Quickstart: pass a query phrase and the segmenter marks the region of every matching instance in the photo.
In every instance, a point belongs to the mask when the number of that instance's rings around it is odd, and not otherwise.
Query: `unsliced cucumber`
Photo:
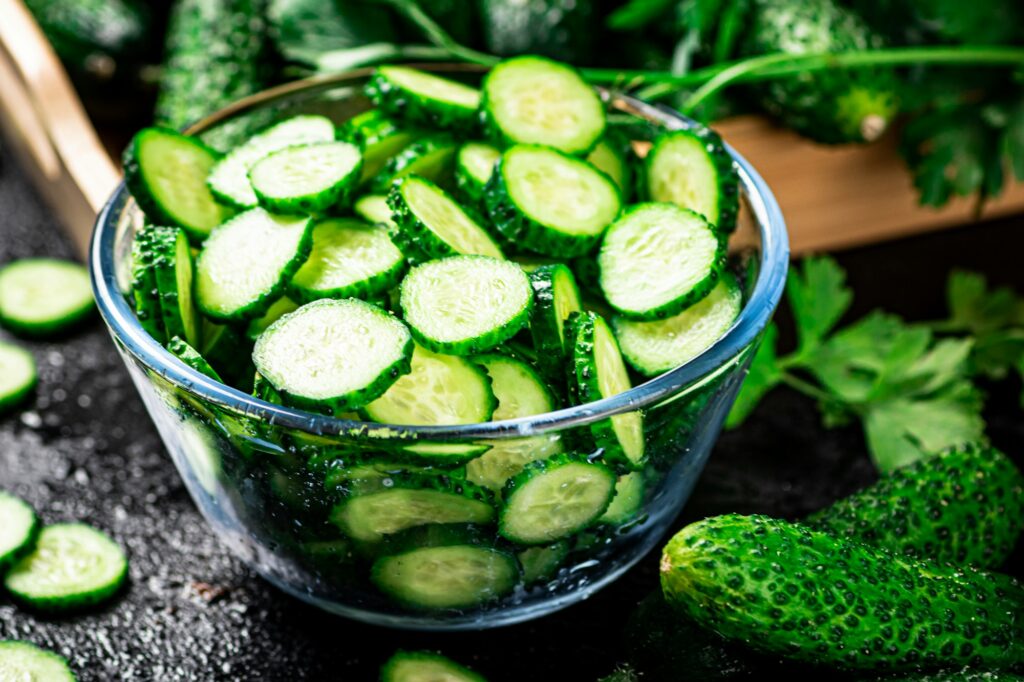
[[[42,336],[60,333],[80,322],[94,310],[94,302],[88,271],[80,265],[67,261],[44,258],[33,258],[14,261],[0,268],[0,324],[14,332],[29,336]]]
[[[76,678],[64,658],[54,653],[25,642],[9,641],[0,641],[0,680],[15,682],[75,682]]]
[[[307,304],[277,321],[257,340],[253,353],[253,359],[259,373],[277,389],[287,403],[336,414],[360,407],[384,394],[400,376],[409,372],[413,345],[408,329],[398,320],[381,309],[362,301],[347,299],[339,301],[322,300]]]
[[[501,155],[501,151],[492,145],[479,142],[467,142],[460,147],[456,157],[455,176],[457,189],[462,198],[472,206],[482,206],[485,188]]]
[[[529,274],[534,293],[534,306],[530,319],[530,331],[537,354],[537,363],[549,381],[559,385],[564,382],[565,370],[570,352],[565,339],[565,323],[571,313],[584,310],[573,272],[564,264],[541,265]]]
[[[494,258],[504,258],[501,250],[492,237],[455,201],[443,190],[424,178],[411,176],[392,188],[388,196],[388,203],[392,210],[392,218],[399,230],[391,237],[407,256],[417,260],[443,257],[455,254],[488,256]]]
[[[606,122],[604,107],[595,90],[587,84],[573,67],[541,57],[523,56],[506,60],[495,67],[484,80],[482,107],[487,134],[502,145],[527,143],[550,146],[571,154],[586,154],[602,136]]]
[[[726,272],[707,297],[679,313],[666,319],[645,322],[632,320],[618,315],[613,320],[614,330],[624,357],[638,372],[647,376],[655,376],[686,363],[695,358],[716,342],[732,325],[738,316],[742,305],[742,293],[734,277]]]
[[[527,585],[548,580],[554,576],[560,567],[564,564],[569,552],[569,542],[562,540],[550,545],[530,547],[516,554],[522,568],[523,582]]]
[[[83,524],[72,523],[47,526],[40,532],[35,549],[15,564],[5,578],[4,585],[16,600],[35,609],[48,612],[64,612],[105,602],[118,592],[125,582],[128,574],[128,561],[122,549],[103,533]]]
[[[351,218],[323,220],[314,227],[312,252],[309,257],[290,282],[288,289],[294,299],[304,302],[325,298],[368,298],[382,294],[397,285],[405,268],[404,255],[393,243],[384,228]]]
[[[300,304],[295,302],[293,299],[286,295],[275,300],[263,315],[249,321],[245,328],[246,337],[251,341],[255,341],[274,323],[286,314],[293,312],[299,308]]]
[[[518,246],[543,255],[566,258],[582,255],[596,246],[605,230],[621,211],[621,201],[617,188],[610,178],[585,161],[550,148],[531,145],[519,145],[505,151],[485,191],[485,202],[491,220],[498,231]]]
[[[306,214],[322,213],[330,209],[337,211],[347,209],[351,201],[351,196],[361,175],[362,156],[359,147],[348,142],[336,141],[296,145],[274,152],[253,165],[249,172],[249,180],[260,204],[269,210],[277,213]]]
[[[153,223],[179,226],[187,230],[193,242],[201,242],[218,225],[231,216],[231,211],[217,203],[206,185],[206,178],[220,158],[219,154],[198,140],[164,128],[147,128],[135,134],[125,151],[123,161],[126,185],[141,209]]]
[[[527,324],[533,301],[533,292],[527,275],[514,262],[479,256],[453,256],[440,260],[432,261],[413,267],[402,282],[400,302],[405,320],[419,344],[433,351],[455,355],[471,355],[492,349],[509,339]]]
[[[0,341],[0,414],[24,402],[35,388],[38,378],[36,364],[32,355],[27,351],[8,342]]]
[[[201,320],[195,308],[193,291],[194,268],[191,248],[185,231],[179,228],[159,227],[146,228],[147,237],[143,242],[143,248],[151,251],[147,260],[153,269],[159,300],[164,332],[169,337],[180,336],[193,346],[199,345],[201,338]]]
[[[416,131],[402,128],[392,119],[378,109],[371,109],[354,117],[345,123],[339,132],[339,138],[359,145],[362,150],[363,162],[361,181],[365,181],[377,175],[387,161],[412,142],[421,134]]]
[[[415,175],[445,186],[449,186],[458,145],[450,135],[436,134],[418,139],[401,150],[387,161],[371,182],[369,188],[376,193],[387,193],[397,181],[411,175]]]
[[[180,337],[176,336],[169,341],[167,346],[168,350],[186,365],[199,372],[216,381],[221,382],[221,378],[214,368],[203,358],[201,354]]]
[[[444,656],[428,652],[415,652],[399,651],[382,666],[380,678],[381,682],[486,682],[485,678]]]
[[[608,508],[598,520],[600,523],[618,526],[631,522],[636,518],[643,504],[646,486],[643,472],[635,471],[623,475],[618,478],[615,489],[615,496]]]
[[[39,519],[30,505],[20,499],[0,490],[0,576],[4,573],[9,566],[26,552],[30,550],[36,541],[39,530]]]
[[[506,484],[503,494],[504,501],[499,520],[499,531],[501,535],[517,543],[531,545],[548,544],[579,532],[593,524],[607,509],[615,493],[616,477],[608,467],[573,454],[557,454],[548,459],[530,463]]]
[[[421,609],[456,609],[472,607],[501,597],[511,592],[519,581],[519,571],[515,558],[497,549],[474,545],[451,545],[435,547],[425,547],[378,559],[373,566],[372,579],[380,590],[409,607]]]
[[[258,205],[258,199],[249,180],[248,173],[255,164],[272,153],[291,146],[335,140],[335,129],[333,123],[324,116],[304,115],[290,118],[272,125],[233,149],[209,170],[207,182],[214,196],[226,205],[241,209],[252,208]]]
[[[276,216],[259,207],[240,214],[215,230],[207,240],[197,260],[195,290],[198,306],[202,312],[213,319],[227,321],[252,319],[263,315],[284,290],[287,283],[309,255],[312,243],[312,221],[306,216],[292,217]]]
[[[476,125],[481,96],[479,90],[455,81],[408,67],[390,65],[379,67],[366,85],[366,94],[380,110],[412,123],[463,131]]]
[[[376,224],[385,227],[389,233],[398,229],[392,218],[392,212],[387,201],[387,195],[379,194],[368,194],[360,197],[353,204],[354,213],[369,223]]]
[[[646,203],[632,207],[610,226],[603,240],[598,258],[601,288],[609,304],[625,317],[640,320],[663,319],[679,313],[707,296],[719,281],[725,257],[725,244],[706,220],[692,211],[664,203]]]
[[[614,181],[624,199],[628,198],[631,192],[633,179],[629,142],[625,140],[618,134],[609,131],[595,146],[587,157],[587,161]]]
[[[700,214],[720,231],[731,232],[735,228],[739,205],[739,180],[732,157],[725,149],[720,137],[714,131],[702,126],[696,128],[662,133],[655,141],[645,160],[646,190],[650,201],[672,203]]]

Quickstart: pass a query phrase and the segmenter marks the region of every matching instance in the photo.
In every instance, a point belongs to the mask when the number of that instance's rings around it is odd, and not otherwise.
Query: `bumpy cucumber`
[[[12,331],[27,336],[43,336],[61,333],[79,323],[95,309],[88,271],[79,264],[61,260],[42,258],[31,258],[13,261],[0,268],[0,324]]]
[[[194,268],[191,249],[186,233],[181,228],[147,227],[142,249],[150,251],[147,260],[153,270],[160,307],[163,331],[169,337],[181,337],[194,346],[199,345],[201,338],[201,320],[195,308],[193,290]]]
[[[16,560],[30,550],[36,541],[39,530],[39,521],[32,507],[20,499],[0,490],[0,576]]]
[[[372,569],[372,579],[380,590],[411,608],[432,610],[469,608],[501,597],[511,592],[519,581],[519,571],[514,557],[498,549],[475,545],[445,545],[415,549],[378,559]]]
[[[38,380],[38,375],[34,358],[28,351],[7,342],[0,341],[0,414],[20,404],[27,399],[34,389]]]
[[[471,206],[481,206],[486,185],[493,173],[495,165],[501,156],[501,152],[494,146],[480,142],[467,142],[460,147],[456,157],[455,174],[456,186],[461,197]]]
[[[14,641],[0,641],[0,679],[16,681],[26,680],[30,682],[75,682],[76,678],[64,658],[52,652],[40,648],[26,642]]]
[[[530,547],[521,551],[517,555],[523,574],[523,582],[528,585],[547,580],[554,576],[560,567],[564,564],[569,552],[569,543],[563,540],[550,545]]]
[[[442,655],[428,652],[415,652],[399,651],[388,660],[381,669],[380,682],[428,682],[432,680],[439,682],[486,682],[483,677]]]
[[[572,272],[564,263],[539,266],[529,274],[534,293],[534,306],[530,319],[530,331],[537,354],[537,363],[549,381],[558,385],[564,381],[565,368],[571,354],[565,339],[565,323],[571,313],[583,311],[582,299]]]
[[[366,94],[381,111],[415,124],[463,131],[475,127],[481,95],[479,90],[452,80],[404,66],[383,66],[378,68],[366,85]]]
[[[133,235],[132,248],[132,277],[131,282],[132,298],[137,320],[148,334],[161,343],[166,340],[155,273],[152,262],[153,252],[147,243],[151,232],[144,228]]]
[[[378,109],[371,109],[354,117],[345,123],[339,131],[339,138],[357,144],[362,150],[363,162],[361,181],[365,181],[377,175],[387,161],[415,140],[420,135],[414,130],[402,128],[392,119]]]
[[[276,213],[322,213],[328,210],[343,210],[349,207],[353,192],[361,175],[362,155],[358,146],[347,142],[335,141],[290,146],[270,154],[252,166],[248,175],[253,190],[262,206]]]
[[[412,175],[421,177],[446,187],[450,185],[455,156],[458,146],[454,138],[445,134],[434,134],[416,140],[387,160],[381,169],[373,178],[369,185],[370,190],[379,193],[387,193],[397,181]]]
[[[201,354],[180,337],[175,336],[168,342],[167,346],[168,350],[186,365],[199,372],[216,381],[221,382],[221,378],[214,368],[203,358]]]

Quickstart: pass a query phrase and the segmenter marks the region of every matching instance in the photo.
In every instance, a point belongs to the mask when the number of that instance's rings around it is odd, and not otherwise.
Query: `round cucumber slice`
[[[590,526],[605,512],[613,498],[616,481],[614,473],[606,466],[569,454],[560,454],[545,460],[530,463],[517,475],[508,482],[503,492],[504,503],[499,517],[499,531],[501,535],[517,543],[530,545],[547,544],[572,535]]]
[[[485,678],[441,655],[427,652],[411,652],[399,651],[382,668],[380,678],[382,682],[486,682]]]
[[[352,192],[357,184],[361,174],[362,158],[361,151],[355,144],[337,141],[293,146],[273,153],[253,165],[249,172],[249,179],[261,205],[274,212],[306,214],[323,212],[330,208],[343,208],[349,205]]]
[[[17,600],[39,610],[51,612],[67,611],[105,602],[120,590],[127,578],[128,562],[123,550],[103,533],[83,524],[72,523],[48,526],[40,532],[35,549],[15,564],[5,578],[5,587]]]
[[[587,157],[589,163],[612,179],[618,188],[622,196],[628,196],[632,180],[630,167],[627,155],[628,151],[628,142],[620,142],[617,136],[605,136],[593,149]]]
[[[392,213],[387,201],[387,196],[382,194],[369,194],[361,197],[354,202],[353,211],[359,216],[370,223],[380,225],[386,228],[390,231],[397,230],[397,226],[392,219]]]
[[[528,585],[547,580],[554,576],[560,567],[564,564],[569,552],[569,543],[563,540],[550,545],[530,547],[521,551],[517,555],[523,574],[523,582]]]
[[[0,680],[12,682],[75,682],[76,678],[64,658],[54,653],[25,642],[15,641],[0,641]]]
[[[626,318],[642,320],[662,319],[677,314],[707,296],[718,282],[725,257],[725,245],[708,222],[692,211],[665,203],[648,203],[634,206],[609,227],[602,243],[598,258],[601,288],[609,304]]]
[[[253,353],[253,361],[258,371],[281,395],[285,402],[313,409],[328,410],[335,414],[360,407],[384,394],[402,375],[409,372],[413,344],[408,329],[397,319],[373,305],[354,299],[323,300],[310,303],[279,319],[258,338]]]
[[[564,264],[541,265],[529,274],[534,293],[534,306],[530,319],[530,331],[537,353],[537,362],[544,375],[553,383],[561,384],[564,380],[564,373],[568,354],[565,338],[565,323],[571,313],[584,310],[580,294],[573,272]]]
[[[606,511],[599,519],[599,523],[620,526],[634,520],[642,506],[645,493],[645,481],[643,472],[635,471],[619,477],[615,487],[615,496]]]
[[[527,323],[533,303],[533,292],[527,275],[513,262],[478,256],[453,256],[440,260],[427,262],[412,268],[401,284],[400,305],[406,322],[419,343],[433,351],[455,355],[471,355],[492,349],[512,337]]]
[[[36,540],[39,529],[38,519],[32,507],[18,498],[0,491],[0,575],[4,572],[8,566],[24,553]]]
[[[469,142],[462,145],[457,154],[455,171],[456,185],[462,197],[472,204],[477,206],[482,201],[486,184],[493,173],[494,168],[501,156],[501,152],[494,146],[479,142]]]
[[[456,545],[439,547],[426,547],[378,559],[373,566],[372,579],[381,591],[407,606],[425,609],[454,609],[471,607],[500,597],[512,591],[519,580],[519,571],[514,558],[496,549],[472,545]]]
[[[447,186],[451,178],[457,144],[451,136],[444,134],[438,134],[419,139],[404,148],[387,161],[379,172],[375,175],[370,184],[370,189],[378,193],[387,193],[396,182],[409,176],[414,175]]]
[[[481,97],[480,91],[464,84],[408,67],[388,65],[379,67],[366,86],[367,96],[383,111],[414,123],[445,128],[462,128],[475,125]]]
[[[38,378],[35,361],[32,355],[27,351],[12,344],[0,340],[0,413],[21,403],[29,396],[36,386]]]
[[[0,324],[17,333],[32,336],[43,336],[61,332],[76,324],[92,312],[94,303],[88,272],[83,266],[67,261],[43,258],[16,260],[0,269]]]

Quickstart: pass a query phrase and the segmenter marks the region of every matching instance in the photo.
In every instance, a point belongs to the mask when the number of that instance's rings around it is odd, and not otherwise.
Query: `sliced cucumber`
[[[83,524],[72,523],[47,526],[40,532],[35,549],[13,566],[4,581],[5,587],[16,600],[40,611],[63,612],[105,602],[118,592],[125,582],[128,574],[128,561],[122,549],[103,533]]]
[[[191,248],[186,234],[181,228],[159,227],[146,228],[142,248],[149,251],[148,260],[152,267],[158,293],[164,333],[169,337],[180,336],[195,347],[201,341],[201,320],[195,308],[193,291],[194,268]]]
[[[25,642],[15,641],[0,641],[0,680],[7,682],[75,682],[76,678],[64,658],[54,653]]]
[[[455,174],[456,186],[462,198],[473,206],[482,206],[485,188],[493,173],[495,165],[501,157],[501,151],[491,145],[479,142],[467,142],[460,147],[456,159]]]
[[[35,361],[31,353],[19,347],[0,340],[0,414],[18,405],[27,399],[34,389],[37,383],[38,377]]]
[[[370,493],[350,496],[335,507],[331,514],[331,520],[353,539],[369,542],[377,542],[388,536],[407,529],[428,524],[455,524],[459,523],[486,524],[493,522],[495,515],[492,493],[460,479],[443,476],[404,474],[391,476],[389,486]]]
[[[202,346],[199,352],[225,381],[244,391],[250,390],[244,385],[252,377],[253,371],[251,360],[252,345],[240,331],[231,326],[213,323],[203,318]]]
[[[734,163],[717,133],[703,126],[692,129],[666,132],[659,135],[645,159],[646,186],[649,199],[655,202],[669,202],[702,215],[721,232],[734,231],[739,207],[739,182]]]
[[[357,199],[352,206],[355,214],[370,223],[379,225],[387,229],[389,233],[398,229],[392,218],[392,212],[387,201],[387,195],[381,194],[368,194]]]
[[[687,309],[667,319],[647,322],[630,320],[620,316],[613,318],[615,333],[624,356],[631,366],[645,376],[655,376],[686,363],[698,356],[717,341],[734,323],[742,308],[742,293],[734,277],[726,272],[708,296]]]
[[[616,480],[614,473],[606,466],[572,454],[558,454],[548,459],[531,463],[508,482],[503,492],[504,501],[499,520],[499,531],[501,535],[517,543],[529,545],[548,544],[579,532],[593,524],[607,509],[614,495]]]
[[[151,231],[144,228],[134,234],[132,244],[132,274],[131,289],[137,320],[148,334],[161,343],[166,340],[155,273],[152,261],[153,252],[147,244]]]
[[[533,293],[528,276],[514,262],[479,256],[453,256],[440,260],[427,262],[412,268],[401,284],[400,304],[405,320],[417,341],[431,351],[456,355],[471,355],[492,349],[509,339],[526,325],[533,302]]]
[[[720,278],[725,256],[725,241],[720,239],[710,224],[693,211],[664,203],[648,203],[633,206],[609,228],[603,240],[598,258],[601,288],[608,303],[626,318],[641,320],[661,319],[672,316],[693,305],[709,294]]]
[[[530,319],[530,331],[537,354],[537,363],[548,380],[558,384],[563,383],[569,354],[565,338],[565,323],[571,313],[584,310],[573,272],[564,264],[542,265],[529,274],[534,293],[534,306]]]
[[[488,256],[494,258],[504,258],[501,250],[494,240],[463,208],[441,189],[424,178],[412,176],[392,188],[388,196],[388,203],[392,210],[392,218],[398,228],[398,233],[393,235],[397,245],[408,255],[422,254],[429,259],[459,254]]]
[[[176,336],[169,341],[167,346],[168,350],[186,365],[212,379],[221,383],[221,378],[214,368],[203,358],[201,354],[180,337]]]
[[[4,492],[0,491],[0,576],[16,560],[27,552],[35,544],[39,529],[39,521],[32,507],[20,499]]]
[[[44,336],[60,333],[80,322],[94,310],[94,302],[88,271],[80,265],[67,261],[43,258],[34,258],[14,261],[0,268],[0,324],[17,333],[29,336]]]
[[[240,209],[252,208],[258,205],[258,199],[249,180],[248,173],[255,164],[272,153],[290,146],[335,140],[335,129],[333,123],[324,116],[302,115],[281,121],[263,130],[232,150],[210,170],[207,183],[214,196],[220,201],[230,206]]]
[[[388,160],[420,136],[417,132],[399,127],[397,123],[378,109],[370,109],[347,121],[340,132],[339,138],[359,145],[362,150],[363,160],[361,181],[365,181],[375,176]]]
[[[312,221],[307,217],[286,217],[273,215],[259,207],[241,214],[214,230],[204,245],[196,265],[196,298],[201,312],[214,319],[226,321],[254,319],[264,314],[283,292],[287,283],[309,255],[312,242]]]
[[[382,666],[380,678],[381,682],[486,682],[485,678],[444,656],[428,652],[413,652],[399,651]]]
[[[330,464],[324,479],[325,488],[329,490],[340,489],[357,493],[376,492],[390,487],[395,476],[410,475],[431,475],[441,473],[448,476],[459,477],[462,472],[457,468],[438,468],[399,461],[382,459],[371,457],[341,466]]]
[[[291,146],[272,153],[253,165],[249,172],[249,180],[260,204],[269,210],[278,213],[317,214],[331,209],[340,210],[349,207],[353,192],[361,176],[362,156],[359,147],[348,142],[336,141]]]
[[[586,154],[602,136],[606,122],[604,107],[595,90],[587,84],[573,67],[541,57],[523,56],[503,61],[488,73],[483,85],[483,108],[485,127],[490,137],[503,145],[520,144],[537,144],[549,146],[571,154]]]
[[[520,144],[504,152],[485,192],[485,201],[490,218],[499,232],[516,245],[544,255],[567,258],[585,254],[598,244],[604,231],[620,212],[621,204],[618,190],[610,178],[585,161],[549,148]]]
[[[251,341],[255,341],[274,323],[286,314],[293,312],[299,308],[300,304],[295,302],[293,299],[286,295],[275,300],[263,315],[249,321],[245,328],[246,337]]]
[[[601,316],[591,312],[573,313],[567,323],[573,348],[573,376],[575,393],[581,405],[617,395],[631,389],[631,383],[616,340],[609,326]],[[638,469],[642,466],[645,450],[643,418],[640,412],[629,412],[590,424],[590,428],[596,447],[602,450],[604,461],[631,469]]]
[[[620,526],[635,519],[643,505],[646,485],[643,472],[635,471],[619,476],[615,489],[615,497],[605,512],[599,519],[599,523]]]
[[[292,297],[303,303],[323,298],[368,298],[382,294],[397,285],[405,269],[405,259],[401,251],[395,246],[384,228],[351,218],[324,220],[314,227],[312,251],[308,259],[293,277],[288,289]]]
[[[569,543],[563,540],[550,545],[530,547],[517,553],[517,557],[522,568],[523,582],[528,585],[547,580],[553,577],[566,560],[569,552]]]
[[[498,401],[498,405],[493,414],[492,421],[498,421],[542,414],[556,409],[556,402],[549,389],[531,366],[525,362],[509,355],[494,353],[475,356],[472,361],[484,367],[491,379],[492,389]]]
[[[587,157],[589,163],[612,179],[623,197],[628,197],[632,188],[632,169],[630,163],[629,143],[616,134],[606,134],[591,151]]]
[[[373,566],[372,579],[381,591],[409,607],[424,609],[456,609],[472,607],[501,597],[511,592],[519,581],[519,571],[514,557],[496,549],[474,545],[453,545],[437,547],[425,547],[378,559]]]
[[[560,437],[556,435],[549,435],[487,441],[490,445],[490,449],[470,461],[466,465],[466,474],[467,480],[487,488],[497,493],[501,492],[508,480],[523,470],[526,465],[537,460],[541,460],[563,451],[564,447]]]
[[[146,128],[135,135],[125,152],[123,161],[126,185],[139,206],[153,223],[179,226],[186,229],[193,240],[202,241],[214,228],[230,217],[231,211],[217,203],[206,184],[207,176],[218,162],[219,155],[196,138],[184,136],[172,130],[160,128]]]
[[[341,301],[323,300],[310,303],[279,319],[256,341],[253,359],[259,373],[279,392],[286,403],[336,414],[360,407],[384,394],[400,376],[409,372],[413,345],[408,329],[398,320],[381,309],[362,301],[347,299]]]
[[[480,91],[467,85],[408,67],[388,65],[378,68],[366,86],[366,94],[381,111],[413,123],[459,130],[475,127],[481,96]]]
[[[439,134],[421,138],[410,144],[388,160],[370,183],[370,189],[377,193],[387,193],[396,182],[411,175],[416,175],[447,187],[452,176],[455,156],[458,146],[454,139],[447,135]]]

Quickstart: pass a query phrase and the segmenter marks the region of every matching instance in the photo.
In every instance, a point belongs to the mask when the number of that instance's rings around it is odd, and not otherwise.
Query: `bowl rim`
[[[440,441],[462,441],[533,436],[588,424],[611,416],[655,405],[713,376],[738,359],[766,327],[781,298],[785,284],[789,258],[788,236],[780,207],[767,184],[746,159],[726,142],[725,147],[733,158],[740,180],[740,185],[759,232],[761,241],[758,275],[749,299],[734,324],[720,339],[694,359],[615,396],[538,415],[508,420],[449,426],[420,426],[383,424],[343,419],[270,403],[212,379],[181,362],[143,330],[120,288],[114,253],[115,240],[122,215],[132,200],[123,181],[98,214],[89,253],[89,266],[94,294],[101,314],[115,342],[126,353],[176,387],[221,408],[290,429],[318,435]],[[235,116],[280,101],[355,84],[374,72],[371,67],[325,76],[317,76],[284,84],[241,99],[185,129],[187,134],[199,133]],[[627,95],[598,88],[606,102],[614,108],[663,125],[668,130],[690,129],[698,123],[667,107],[648,104]],[[438,72],[478,73],[486,70],[472,65],[432,63],[414,66]]]

